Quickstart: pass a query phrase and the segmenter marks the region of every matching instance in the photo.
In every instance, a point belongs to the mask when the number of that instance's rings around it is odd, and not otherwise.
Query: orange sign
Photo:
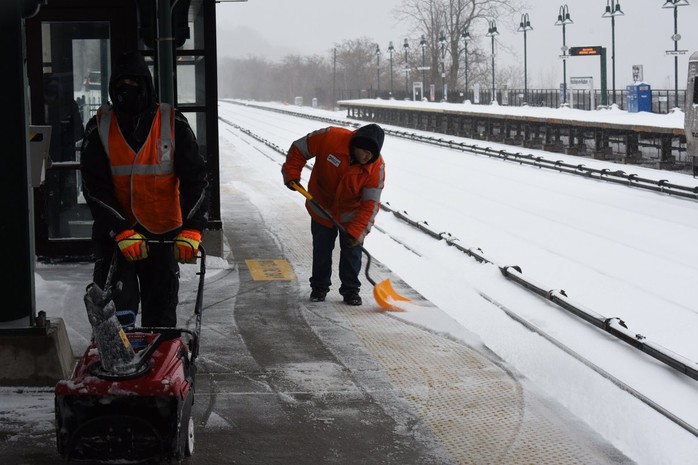
[[[570,47],[570,56],[596,56],[602,54],[602,46],[590,46],[588,47]]]

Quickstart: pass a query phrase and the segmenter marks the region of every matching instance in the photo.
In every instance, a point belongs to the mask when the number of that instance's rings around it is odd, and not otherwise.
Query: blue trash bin
[[[627,111],[632,113],[644,111],[647,112],[652,112],[652,100],[651,85],[644,83],[635,83],[626,87],[627,93]]]

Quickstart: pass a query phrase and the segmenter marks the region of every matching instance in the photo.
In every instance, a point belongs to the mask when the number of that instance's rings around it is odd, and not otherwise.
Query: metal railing
[[[509,106],[523,106],[525,103],[530,106],[557,108],[561,105],[560,91],[556,89],[529,89],[527,100],[523,89],[505,89],[497,91],[496,100],[500,105]],[[406,94],[404,90],[378,90],[371,88],[367,89],[340,89],[336,95],[336,100],[346,100],[366,98],[374,98],[402,100],[407,99],[412,100],[412,93]],[[674,106],[675,98],[675,90],[652,89],[652,113],[668,114]],[[476,104],[489,104],[493,101],[491,90],[480,90],[479,95],[479,101],[475,101],[475,93],[471,90],[466,93],[461,89],[448,91],[448,103],[461,103],[466,100]],[[571,107],[586,110],[592,110],[592,104],[591,92],[587,90],[569,89],[567,102]],[[616,89],[616,103],[620,109],[627,110],[627,90]],[[602,101],[602,92],[598,89],[594,91],[594,102],[596,107],[600,106]],[[686,90],[679,90],[678,94],[680,107],[685,107],[686,97]],[[436,90],[434,101],[439,102],[442,98],[442,92]],[[613,102],[610,89],[607,100],[609,105]],[[429,94],[426,90],[426,97],[429,98]]]

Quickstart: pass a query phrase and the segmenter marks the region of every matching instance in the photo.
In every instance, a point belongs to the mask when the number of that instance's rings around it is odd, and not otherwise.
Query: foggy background
[[[317,56],[331,61],[333,48],[344,41],[365,38],[379,46],[382,52],[381,67],[388,66],[387,43],[394,41],[395,55],[402,55],[404,38],[409,39],[411,60],[421,65],[420,35],[414,25],[399,17],[398,12],[405,0],[306,0],[298,1],[276,0],[250,0],[246,3],[220,3],[217,8],[220,64],[224,71],[227,59],[258,57],[275,63],[290,55]],[[531,0],[527,2],[510,1],[514,11],[494,17],[500,35],[496,38],[495,59],[498,88],[523,88],[523,33],[516,32],[522,13],[528,13],[533,30],[527,33],[528,75],[528,89],[557,89],[563,79],[561,53],[563,28],[555,25],[560,7],[566,5],[574,23],[566,26],[567,46],[603,46],[607,48],[608,90],[612,85],[611,37],[611,19],[602,17],[607,0]],[[674,58],[664,52],[673,49],[674,18],[672,9],[661,8],[665,0],[621,0],[620,5],[625,15],[616,17],[616,89],[623,89],[632,82],[632,65],[643,65],[644,80],[655,89],[674,89]],[[679,57],[679,89],[685,89],[687,62],[692,52],[698,50],[698,1],[690,0],[691,5],[678,7],[679,49],[689,50]],[[567,60],[567,77],[592,76],[595,88],[600,88],[600,60],[595,57],[574,57]],[[485,35],[488,25],[486,19],[475,19],[469,31],[473,39],[468,46],[470,50],[478,50],[488,66],[491,54],[491,41]],[[394,77],[404,87],[404,76],[395,65]],[[416,74],[409,79],[421,80]],[[481,85],[487,86],[484,76]]]

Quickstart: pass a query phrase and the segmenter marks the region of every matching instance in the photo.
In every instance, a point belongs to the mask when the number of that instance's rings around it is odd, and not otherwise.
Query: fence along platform
[[[538,109],[526,114],[523,108],[511,109],[519,114],[505,114],[482,111],[487,107],[462,104],[439,104],[405,101],[377,101],[364,99],[338,101],[339,107],[347,110],[347,116],[352,118],[420,130],[520,146],[571,155],[591,156],[596,159],[611,160],[618,158],[620,162],[629,164],[652,163],[659,169],[679,169],[689,164],[686,154],[686,138],[683,128],[666,126],[652,126],[641,123],[586,120],[560,117],[548,117],[537,115]],[[618,150],[614,151],[612,144],[618,145]],[[651,153],[656,149],[656,157]]]

